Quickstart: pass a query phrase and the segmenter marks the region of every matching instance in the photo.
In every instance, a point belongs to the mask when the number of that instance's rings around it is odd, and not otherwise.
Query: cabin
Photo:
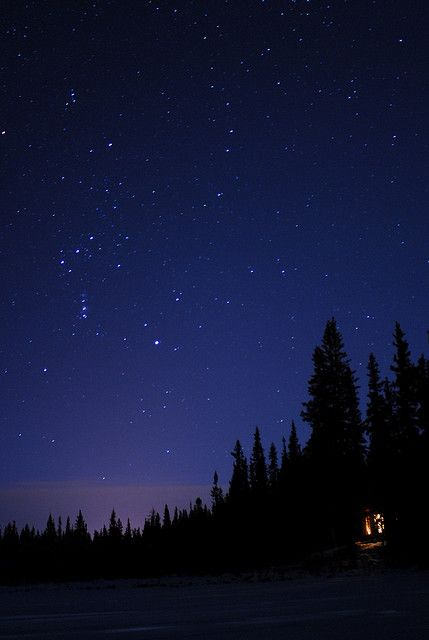
[[[383,513],[373,511],[370,509],[366,509],[363,521],[363,533],[366,538],[375,538],[379,539],[383,537],[385,528],[384,516]]]

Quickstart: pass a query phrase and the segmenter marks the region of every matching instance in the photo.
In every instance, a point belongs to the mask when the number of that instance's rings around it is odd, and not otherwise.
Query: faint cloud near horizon
[[[50,513],[56,519],[61,516],[64,524],[68,515],[74,521],[79,510],[81,509],[91,533],[108,522],[112,508],[125,523],[129,516],[132,527],[142,527],[146,518],[153,508],[162,515],[166,503],[172,513],[176,505],[180,509],[186,508],[199,497],[208,504],[210,498],[210,487],[206,485],[173,485],[167,484],[145,485],[116,485],[104,483],[86,483],[77,481],[18,483],[0,486],[0,527],[14,520],[19,528],[23,527],[26,523],[39,529],[43,529]]]

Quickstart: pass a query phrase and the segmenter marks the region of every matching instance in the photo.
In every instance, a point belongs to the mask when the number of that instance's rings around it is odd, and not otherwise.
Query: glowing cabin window
[[[374,524],[375,526],[375,530],[378,534],[382,534],[384,531],[384,518],[383,514],[377,513],[373,515]]]
[[[364,520],[364,531],[366,536],[381,535],[384,533],[384,517],[382,513],[367,513]]]
[[[371,518],[368,514],[365,518],[365,522],[364,526],[365,530],[365,534],[369,536],[372,534],[371,523]]]

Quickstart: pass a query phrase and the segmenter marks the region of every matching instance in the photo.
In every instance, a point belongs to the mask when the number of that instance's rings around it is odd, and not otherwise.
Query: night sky
[[[200,493],[206,500],[215,468],[224,487],[231,476],[231,448],[238,437],[248,452],[256,424],[260,426],[265,446],[288,435],[292,417],[304,442],[309,431],[299,418],[312,368],[311,355],[330,316],[335,316],[361,384],[361,401],[365,405],[367,356],[373,349],[386,375],[392,356],[393,321],[400,320],[415,356],[427,349],[429,275],[427,9],[425,1],[338,0],[39,1],[5,0],[1,10],[0,184],[1,335],[0,525],[11,518],[43,525],[50,511],[63,517],[81,506],[90,525],[100,527],[113,507],[140,526],[152,505],[162,510],[164,501],[183,505]]]

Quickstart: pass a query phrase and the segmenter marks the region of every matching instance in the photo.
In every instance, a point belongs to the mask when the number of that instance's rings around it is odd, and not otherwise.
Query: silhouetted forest
[[[20,532],[14,523],[9,523],[0,534],[0,576],[3,581],[44,580],[154,576],[169,573],[202,573],[243,570],[301,562],[315,552],[328,548],[350,547],[365,536],[382,538],[391,558],[427,564],[429,527],[427,493],[427,479],[429,459],[429,360],[422,356],[413,363],[403,329],[396,323],[393,339],[394,354],[390,378],[382,378],[375,355],[369,355],[366,417],[361,416],[357,382],[335,321],[331,319],[327,323],[321,343],[313,352],[313,372],[308,384],[308,399],[303,405],[301,417],[311,428],[309,440],[302,448],[293,422],[287,439],[278,446],[273,442],[265,451],[259,428],[255,429],[252,449],[248,457],[237,439],[232,452],[233,468],[227,491],[223,491],[215,471],[209,507],[198,498],[188,509],[150,513],[142,528],[132,528],[129,519],[125,524],[112,512],[108,525],[90,535],[81,511],[75,520],[57,521],[50,514],[45,530],[40,532],[26,525]]]

